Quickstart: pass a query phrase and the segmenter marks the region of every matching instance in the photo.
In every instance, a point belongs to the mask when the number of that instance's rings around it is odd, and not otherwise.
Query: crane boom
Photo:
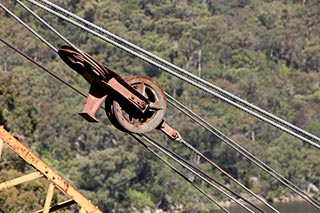
[[[80,208],[79,212],[84,213],[102,213],[97,206],[94,205],[73,187],[62,177],[59,175],[39,158],[31,152],[31,151],[8,132],[5,130],[3,126],[0,126],[0,157],[2,150],[2,145],[5,144],[12,150],[17,154],[27,163],[34,167],[37,171],[11,180],[0,183],[0,191],[19,184],[34,180],[41,177],[45,177],[50,182],[46,198],[46,201],[43,209],[36,212],[44,212],[42,213],[52,212],[76,203]],[[50,206],[53,193],[55,188],[71,199],[52,207]]]

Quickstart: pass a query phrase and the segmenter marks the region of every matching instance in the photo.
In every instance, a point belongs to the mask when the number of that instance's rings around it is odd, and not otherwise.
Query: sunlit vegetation
[[[217,0],[154,0],[86,1],[74,0],[62,1],[54,0],[57,4],[175,64],[256,105],[320,137],[320,29],[319,25],[320,3],[315,0],[231,0],[227,1]],[[85,100],[78,94],[0,43],[0,124],[13,133],[47,163],[68,180],[104,212],[134,208],[141,210],[146,207],[166,210],[181,203],[186,211],[210,211],[216,207],[126,134],[114,128],[102,110],[98,115],[100,123],[91,125],[78,116]],[[319,151],[284,133],[204,93],[177,79],[41,10],[33,8],[76,45],[116,71],[123,76],[140,75],[152,77],[169,93],[203,117],[221,131],[239,143],[301,188],[319,200],[319,193],[315,189],[320,187],[320,164]],[[291,192],[226,145],[194,123],[169,105],[166,119],[172,126],[180,131],[183,137],[242,182],[260,195],[273,202],[280,196],[290,197]],[[64,64],[55,53],[0,9],[0,37],[24,52],[71,84],[85,92],[90,88],[83,78]],[[0,192],[0,207],[9,212],[27,212],[38,209],[44,202],[46,185],[37,182]],[[0,163],[0,182],[15,177],[31,169],[6,148]],[[182,146],[156,135],[157,139],[178,153],[195,162],[214,177],[237,191],[243,192],[220,173],[201,161],[195,161],[195,155]],[[13,1],[5,1],[5,5],[34,28],[55,46],[58,47],[64,43]],[[218,193],[214,193],[215,198],[220,201],[227,199]],[[61,201],[61,197],[55,197],[56,201]]]

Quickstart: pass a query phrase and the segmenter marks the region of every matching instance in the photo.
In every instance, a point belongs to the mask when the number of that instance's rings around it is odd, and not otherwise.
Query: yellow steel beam
[[[79,213],[86,213],[86,211],[82,208],[80,208]]]
[[[50,208],[53,195],[55,186],[53,186],[55,185],[51,182],[48,188],[47,194],[44,207],[43,209],[43,213],[49,213]]]
[[[40,172],[35,172],[28,174],[11,180],[0,183],[0,190],[3,190],[26,182],[34,180],[43,176]]]
[[[4,143],[2,139],[0,137],[0,159],[1,159],[3,147]]]
[[[0,127],[0,137],[9,147],[11,149],[28,163],[38,170],[42,174],[62,192],[68,197],[74,200],[81,208],[85,210],[86,213],[103,213],[95,206],[74,188],[65,180],[60,176],[56,173],[47,165],[40,159],[36,156],[26,147],[22,144],[1,126]]]

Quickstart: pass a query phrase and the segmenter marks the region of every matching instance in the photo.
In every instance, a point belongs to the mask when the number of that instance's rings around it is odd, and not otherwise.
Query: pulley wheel
[[[106,113],[112,124],[119,129],[123,131],[138,133],[145,133],[150,131],[156,128],[162,121],[166,111],[166,100],[165,95],[162,89],[158,83],[149,78],[145,77],[131,77],[124,79],[126,82],[141,94],[147,98],[150,103],[149,108],[143,113],[137,110],[133,107],[129,101],[120,98],[109,96],[108,97],[105,103],[106,105]]]

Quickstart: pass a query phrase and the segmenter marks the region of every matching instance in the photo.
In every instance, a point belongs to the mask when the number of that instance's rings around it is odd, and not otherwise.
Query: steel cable
[[[221,209],[225,212],[229,212],[229,211],[213,198],[201,188],[198,186],[188,178],[180,171],[177,169],[171,164],[163,158],[146,144],[147,143],[142,142],[136,135],[132,134],[130,134],[135,140],[149,151],[164,163],[168,166],[175,172],[180,176],[186,181],[199,191],[204,195],[211,201],[214,203]]]
[[[214,188],[227,197],[232,200],[243,208],[249,212],[254,212],[246,206],[241,203],[236,199],[231,196],[227,193],[221,189],[216,185],[210,181],[206,178],[205,178],[203,174],[201,174],[194,169],[188,164],[180,160],[175,156],[176,154],[170,151],[162,146],[158,143],[146,136],[147,135],[142,134],[141,137],[142,138],[150,144],[155,147],[163,153],[169,157],[189,171]]]
[[[35,31],[23,21],[18,17],[2,4],[0,2],[0,6],[11,16],[16,20],[28,30],[38,38],[49,47],[55,52],[57,53],[58,51],[53,45],[46,40],[39,34]]]
[[[264,212],[264,210],[263,210],[256,205],[255,205],[251,202],[242,196],[241,196],[229,188],[225,186],[221,183],[213,178],[205,172],[201,170],[187,161],[179,155],[172,151],[171,151],[159,143],[153,140],[153,142],[157,144],[157,146],[161,147],[161,149],[165,150],[180,161],[187,165],[196,171],[201,174],[208,179],[209,179],[217,184],[225,190],[238,197],[256,209],[261,212]],[[148,138],[148,136],[144,135],[142,136]],[[279,211],[275,210],[273,211],[277,212]],[[228,175],[229,175],[228,173],[227,177],[230,178]],[[150,137],[149,140],[151,140]],[[257,197],[256,198],[259,200]]]
[[[63,37],[61,34],[60,37]],[[47,26],[49,25],[47,24],[46,24]],[[70,43],[72,42],[68,42]],[[42,21],[43,23],[43,20]],[[53,31],[54,31],[54,30],[53,29]],[[65,40],[65,39],[64,38],[64,40]],[[71,45],[72,45],[73,44],[71,44]]]
[[[206,129],[217,137],[249,160],[264,171],[273,177],[281,183],[297,194],[302,198],[320,210],[320,202],[310,196],[291,182],[266,164],[247,150],[231,139],[215,128],[209,123],[199,116],[193,112],[184,105],[178,101],[168,94],[166,92],[167,100],[168,102],[193,120]]]
[[[129,47],[147,56],[152,59],[173,69],[187,76],[192,79],[205,85],[214,90],[219,92],[222,96],[209,90],[205,89],[198,84],[194,83],[178,76],[167,69],[165,69],[159,64],[151,60],[147,60],[139,54],[134,54],[134,55],[147,62],[173,75],[210,94],[230,104],[239,109],[240,109],[253,116],[268,123],[273,126],[284,131],[293,136],[300,139],[305,142],[317,148],[320,148],[320,145],[308,139],[312,139],[320,143],[320,138],[270,113],[241,98],[238,97],[229,92],[224,90],[205,80],[175,65],[149,52],[138,46],[133,44],[126,40],[84,19],[72,13],[65,9],[54,4],[47,0],[40,0],[40,1],[57,10],[71,17],[112,38],[122,43],[126,46],[116,44],[108,39],[97,36],[107,42],[132,54],[132,52],[128,51],[126,47]],[[44,7],[33,0],[26,0],[40,7],[48,12],[50,12],[49,8]],[[279,123],[272,122],[268,119],[269,118]],[[237,104],[237,102],[240,103],[246,107],[242,107],[241,105]],[[64,19],[62,15],[60,18]],[[64,20],[69,21],[68,18]],[[259,113],[251,111],[254,110]],[[259,115],[258,113],[262,114],[263,116]],[[283,126],[279,125],[280,122]],[[246,108],[248,106],[249,110]],[[227,98],[223,97],[226,96]],[[263,117],[266,116],[267,118]]]
[[[85,54],[71,42],[60,33],[54,28],[50,25],[43,19],[34,12],[20,1],[21,0],[14,0],[17,2],[26,10],[43,24],[49,29],[56,35],[61,39],[72,47],[78,52],[87,60],[93,64],[96,69],[100,71],[100,74],[105,76],[106,75],[102,69],[101,69],[99,65],[95,63],[92,59]]]
[[[63,80],[58,76],[44,67],[28,56],[22,52],[11,45],[7,42],[0,38],[0,41],[16,52],[21,55],[28,60],[36,65],[62,83],[66,85],[84,97],[86,97],[86,95],[79,90],[77,89],[67,82]],[[154,154],[156,154],[156,158],[157,157],[171,168],[177,173],[190,183],[190,184],[207,197],[210,201],[214,203],[220,208],[226,212],[230,212],[227,210],[222,206],[213,198],[202,189],[194,184],[187,178],[178,170],[176,169],[171,165],[163,159],[158,155],[151,149],[148,146],[144,145],[146,148]],[[239,195],[236,196],[240,197]]]
[[[194,147],[189,143],[183,139],[182,138],[177,140],[177,141],[181,143],[189,149],[194,152],[206,161],[211,165],[221,172],[222,174],[226,176],[237,184],[246,191],[250,193],[252,195],[258,200],[267,206],[275,212],[279,212],[278,213],[280,212],[272,206],[253,192],[227,172],[215,163]]]
[[[69,83],[64,80],[54,73],[50,71],[34,60],[30,57],[25,54],[16,48],[12,46],[12,45],[0,38],[0,41],[16,52],[22,56],[26,59],[33,63],[40,68],[49,74],[63,84],[67,85],[70,88],[77,93],[78,93],[84,97],[86,97],[86,95],[78,89],[73,86]]]

